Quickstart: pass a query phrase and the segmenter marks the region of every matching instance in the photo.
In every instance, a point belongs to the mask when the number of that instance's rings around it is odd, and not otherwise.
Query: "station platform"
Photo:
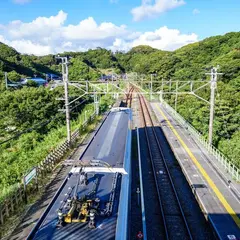
[[[225,179],[222,172],[219,172],[215,165],[216,161],[213,156],[208,154],[208,152],[201,143],[190,134],[187,129],[176,120],[168,111],[165,105],[156,102],[152,102],[151,105],[161,127],[187,179],[200,205],[205,216],[211,224],[217,237],[224,240],[240,240],[240,206],[239,183],[234,182],[234,189]]]
[[[129,194],[129,176],[130,168],[131,132],[129,122],[131,122],[131,113],[130,109],[117,109],[111,111],[97,133],[95,134],[78,161],[74,161],[75,164],[81,165],[81,162],[99,162],[105,164],[98,166],[74,166],[69,173],[55,197],[49,210],[42,219],[40,226],[35,231],[29,239],[43,240],[50,239],[56,240],[69,239],[82,239],[86,240],[91,239],[100,239],[104,240],[111,239],[126,239],[126,234],[120,230],[126,227],[128,219],[127,214],[128,209],[127,205]],[[78,199],[85,198],[91,199],[91,195],[100,200],[100,205],[99,210],[103,212],[111,206],[111,214],[108,216],[96,216],[96,229],[90,229],[87,223],[67,223],[60,227],[57,226],[58,222],[58,213],[59,208],[65,207],[63,204],[68,196],[77,196]],[[81,172],[87,173],[87,184],[78,184]]]

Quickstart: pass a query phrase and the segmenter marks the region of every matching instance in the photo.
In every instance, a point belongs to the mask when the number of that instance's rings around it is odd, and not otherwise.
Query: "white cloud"
[[[52,50],[51,46],[42,45],[36,42],[33,42],[29,40],[23,40],[25,39],[20,40],[16,40],[10,41],[6,39],[2,36],[0,34],[0,42],[4,43],[14,48],[20,52],[23,53],[37,55],[47,55],[52,53],[53,52],[53,48]]]
[[[142,0],[142,5],[132,9],[131,12],[133,16],[133,20],[136,21],[140,21],[147,18],[152,18],[157,16],[165,12],[180,6],[185,4],[184,0],[154,0],[154,3],[152,3],[152,0]]]
[[[192,13],[195,15],[199,14],[200,12],[200,10],[198,9],[194,9]]]
[[[60,11],[56,16],[46,17],[39,17],[29,23],[25,23],[19,20],[12,21],[9,24],[0,26],[0,34],[5,37],[10,45],[14,47],[19,51],[25,53],[33,53],[38,55],[46,54],[47,51],[55,53],[58,51],[65,51],[82,49],[95,48],[99,46],[106,47],[114,41],[116,37],[122,37],[128,34],[128,32],[125,25],[117,26],[110,22],[103,22],[99,24],[91,17],[88,18],[81,21],[76,25],[65,25],[67,18],[67,13]],[[35,51],[31,51],[34,44],[39,50]],[[24,47],[27,43],[32,46],[29,49]],[[41,54],[41,48],[44,52]]]
[[[39,17],[29,23],[24,23],[19,20],[10,22],[5,28],[6,28],[10,37],[15,38],[26,38],[31,37],[38,38],[44,36],[50,36],[55,35],[58,31],[60,27],[62,27],[67,18],[67,14],[62,11],[58,11],[60,12],[55,16],[52,16],[48,18],[46,17]]]
[[[19,4],[23,4],[28,3],[32,0],[13,0],[14,3]]]
[[[182,34],[179,30],[175,29],[170,29],[165,26],[158,29],[153,32],[147,32],[143,33],[135,39],[132,41],[127,41],[123,39],[116,39],[114,43],[113,44],[112,50],[116,50],[120,49],[127,50],[133,47],[140,45],[148,45],[154,48],[164,50],[174,50],[187,44],[196,42],[198,41],[198,37],[195,33],[189,34]]]
[[[66,38],[74,40],[93,40],[98,39],[98,40],[110,38],[125,34],[126,32],[126,27],[125,25],[117,26],[110,22],[104,22],[99,25],[98,25],[92,17],[90,17],[82,21],[77,25],[69,25],[63,29],[63,36]]]
[[[118,3],[118,0],[110,0],[110,3]]]
[[[148,45],[158,49],[167,50],[174,50],[184,45],[195,42],[198,40],[198,36],[194,33],[190,34],[182,34],[179,30],[175,29],[169,29],[165,26],[158,29],[153,32],[146,32],[144,33],[138,38],[133,41],[133,46],[142,45]]]
[[[67,13],[60,11],[56,16],[46,17],[39,17],[29,23],[25,23],[19,20],[13,21],[6,25],[0,25],[0,41],[14,47],[18,52],[39,55],[54,54],[66,51],[84,51],[93,48],[101,47],[116,50],[128,50],[132,47],[139,45],[149,45],[155,48],[166,50],[173,50],[186,44],[198,41],[198,38],[196,34],[182,34],[178,29],[169,29],[166,27],[162,27],[154,31],[146,32],[137,32],[131,31],[124,25],[119,26],[109,22],[98,23],[91,17],[88,18],[81,21],[75,25],[66,25]]]

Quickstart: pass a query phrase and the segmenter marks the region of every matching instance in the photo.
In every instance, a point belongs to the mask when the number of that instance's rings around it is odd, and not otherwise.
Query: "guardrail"
[[[167,103],[163,100],[162,103],[166,108],[168,111],[172,113],[172,114],[179,123],[186,127],[191,134],[196,137],[197,140],[207,149],[209,153],[213,155],[222,166],[235,180],[240,181],[240,169],[237,168],[230,160],[225,157],[223,153],[214,147],[213,145],[209,145],[209,144],[201,134],[178,113]]]
[[[38,181],[36,181],[34,185],[36,186],[32,187],[31,188],[31,192],[33,191],[37,191],[38,187],[38,183],[37,182],[42,180],[40,179],[45,179],[47,174],[52,172],[57,163],[59,163],[65,154],[69,149],[70,148],[69,144],[67,140],[66,140],[62,143],[51,152],[43,161],[38,164],[37,169],[37,177]],[[14,192],[1,204],[0,205],[0,225],[4,224],[7,218],[14,214],[16,209],[25,201],[26,201],[26,192],[23,185],[19,183]],[[93,114],[89,116],[89,118],[85,120],[81,127],[85,128],[88,123],[93,120],[96,115],[95,111]],[[80,130],[78,129],[72,133],[72,140],[73,144],[76,141],[80,134]],[[1,233],[0,236],[1,238]]]

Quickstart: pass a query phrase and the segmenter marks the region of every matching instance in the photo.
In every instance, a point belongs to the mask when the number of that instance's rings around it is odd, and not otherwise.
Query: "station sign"
[[[32,169],[24,178],[24,185],[28,185],[31,181],[31,180],[37,176],[37,171],[36,167]]]

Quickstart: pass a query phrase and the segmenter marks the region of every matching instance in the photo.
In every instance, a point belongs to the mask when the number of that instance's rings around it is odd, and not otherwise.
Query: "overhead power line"
[[[48,120],[37,124],[32,127],[27,129],[23,131],[18,133],[12,137],[8,139],[3,141],[4,142],[0,142],[0,146],[1,145],[8,142],[21,136],[21,135],[26,133],[29,132],[33,131],[33,130],[46,125],[48,124],[59,117],[61,117],[59,116],[63,113],[58,113],[57,115],[53,117]]]

